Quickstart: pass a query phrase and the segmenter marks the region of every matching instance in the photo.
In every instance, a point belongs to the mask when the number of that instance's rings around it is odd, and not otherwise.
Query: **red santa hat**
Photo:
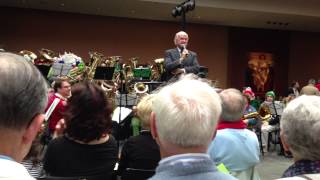
[[[241,93],[246,94],[252,97],[255,97],[255,95],[251,88],[252,87],[246,87],[243,91],[243,92]]]

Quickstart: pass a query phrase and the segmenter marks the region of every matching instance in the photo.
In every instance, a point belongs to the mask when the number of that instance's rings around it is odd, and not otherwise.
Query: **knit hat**
[[[244,94],[246,94],[252,97],[255,97],[255,95],[251,88],[252,87],[247,87],[241,92]]]
[[[265,94],[266,98],[268,96],[272,96],[273,98],[274,99],[275,99],[275,95],[274,91],[269,91]]]

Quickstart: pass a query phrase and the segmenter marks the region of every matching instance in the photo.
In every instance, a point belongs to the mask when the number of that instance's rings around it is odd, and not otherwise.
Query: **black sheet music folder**
[[[112,80],[113,75],[114,71],[115,68],[113,67],[97,67],[95,72],[94,79],[107,80]]]

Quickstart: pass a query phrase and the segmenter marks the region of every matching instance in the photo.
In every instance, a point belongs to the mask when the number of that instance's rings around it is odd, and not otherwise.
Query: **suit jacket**
[[[165,51],[165,64],[166,76],[166,80],[170,80],[170,79],[175,76],[171,73],[176,69],[180,68],[184,68],[186,71],[186,73],[189,73],[198,74],[200,68],[197,60],[197,55],[195,52],[189,51],[189,55],[183,60],[181,64],[180,64],[179,60],[180,56],[180,52],[179,52],[178,48],[173,48],[175,49],[170,49]]]

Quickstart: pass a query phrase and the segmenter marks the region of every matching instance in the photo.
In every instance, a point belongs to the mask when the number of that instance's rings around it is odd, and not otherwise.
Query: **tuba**
[[[147,93],[149,89],[148,90],[148,85],[145,85],[145,84],[141,82],[138,82],[134,84],[134,90],[136,93],[137,94],[143,94]]]
[[[23,50],[18,53],[23,56],[27,61],[34,63],[34,60],[37,59],[37,55],[34,53],[30,51],[26,50]]]

